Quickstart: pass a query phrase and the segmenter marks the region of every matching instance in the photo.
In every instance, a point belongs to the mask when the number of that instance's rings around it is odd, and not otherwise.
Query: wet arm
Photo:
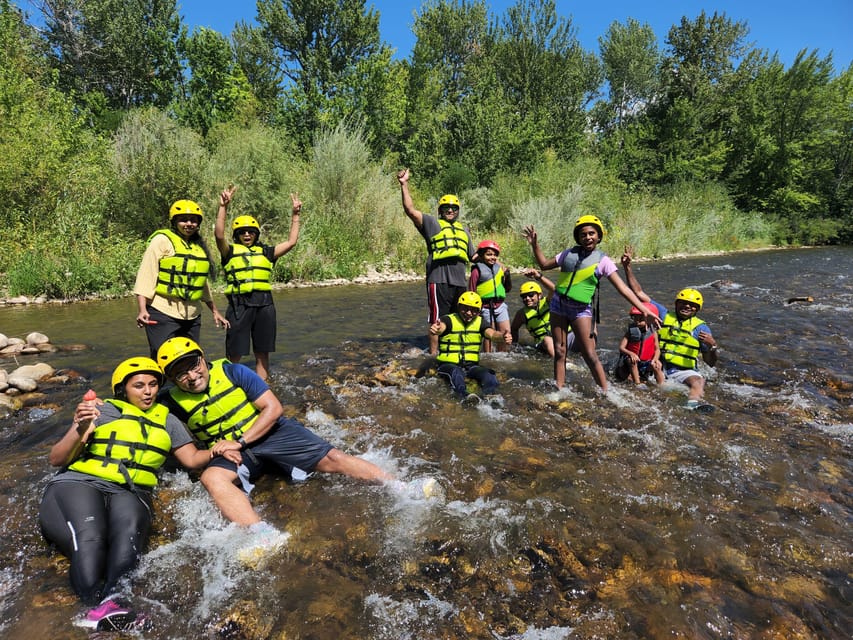
[[[232,184],[228,189],[223,190],[219,199],[219,207],[214,228],[214,234],[216,241],[217,247],[222,258],[225,258],[230,252],[230,244],[225,234],[226,218],[228,205],[230,204],[235,188]]]
[[[250,427],[241,435],[247,446],[263,438],[276,423],[283,413],[282,405],[272,390],[268,390],[251,402],[260,412]],[[239,451],[243,448],[239,442],[232,440],[221,440],[214,445],[212,449],[215,455],[225,455],[230,451]]]
[[[423,214],[415,208],[409,189],[408,184],[410,177],[409,169],[405,169],[397,173],[397,178],[401,187],[402,205],[406,214],[420,231],[422,227],[423,223]]]
[[[512,338],[514,343],[517,343],[519,338],[519,331],[521,327],[525,325],[526,319],[524,315],[524,311],[521,309],[516,312],[516,313],[512,321],[510,330]]]
[[[644,301],[636,294],[622,280],[615,271],[607,278],[616,289],[630,304],[639,309],[645,310],[644,313],[648,326],[656,328],[660,327],[660,322],[659,318],[645,307]]]
[[[95,426],[95,420],[100,414],[95,403],[103,401],[96,400],[82,402],[77,406],[71,426],[59,442],[51,448],[48,458],[49,463],[53,466],[65,466],[71,463],[79,456]],[[87,428],[83,426],[88,422]]]
[[[621,258],[621,263],[625,272],[626,281],[628,286],[642,302],[648,302],[652,299],[644,291],[641,286],[632,269],[633,251],[632,247],[627,247]],[[643,305],[634,305],[641,309]]]
[[[298,193],[291,193],[292,205],[292,216],[288,240],[284,242],[277,244],[274,249],[274,258],[277,259],[288,252],[295,247],[298,241],[300,226],[300,219],[302,207],[302,203],[298,196]]]

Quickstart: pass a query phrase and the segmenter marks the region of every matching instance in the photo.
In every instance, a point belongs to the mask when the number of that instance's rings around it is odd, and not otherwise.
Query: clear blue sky
[[[582,47],[598,54],[598,39],[613,21],[625,22],[632,17],[642,23],[648,23],[658,36],[659,47],[663,47],[667,31],[684,16],[692,20],[704,9],[708,15],[719,12],[736,21],[746,21],[750,29],[749,39],[759,48],[778,53],[783,63],[789,67],[800,49],[817,49],[822,57],[832,51],[836,73],[846,68],[853,60],[853,0],[719,0],[712,2],[693,0],[607,0],[602,2],[557,0],[556,5],[559,16],[571,17]],[[189,27],[207,26],[227,35],[239,19],[252,22],[256,14],[256,4],[250,0],[178,0],[181,14]],[[373,6],[380,14],[381,38],[397,51],[397,58],[407,58],[415,41],[412,33],[413,15],[422,5],[421,0],[366,0],[366,6]],[[502,15],[516,0],[493,0],[487,3],[493,16]]]

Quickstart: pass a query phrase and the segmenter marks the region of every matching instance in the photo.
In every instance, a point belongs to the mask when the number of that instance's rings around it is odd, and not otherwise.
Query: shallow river
[[[414,499],[336,477],[316,477],[298,487],[266,476],[252,497],[263,517],[292,534],[286,550],[252,571],[235,558],[242,532],[222,520],[194,476],[178,471],[164,477],[151,545],[124,593],[154,623],[144,638],[485,639],[630,638],[848,638],[852,624],[853,431],[851,349],[853,318],[853,248],[831,248],[756,253],[638,265],[636,271],[646,290],[667,305],[682,286],[699,287],[706,301],[700,316],[709,323],[722,349],[716,370],[708,370],[707,399],[718,409],[702,416],[682,409],[686,394],[678,387],[636,391],[620,384],[600,398],[582,361],[570,358],[567,389],[554,390],[550,361],[526,349],[485,357],[501,380],[501,401],[494,406],[461,407],[435,377],[416,375],[426,347],[422,283],[278,290],[279,352],[273,356],[273,387],[292,414],[347,452],[360,454],[406,478],[436,477],[444,491],[430,500]],[[110,373],[121,358],[146,353],[145,338],[135,326],[135,303],[129,299],[58,306],[0,308],[0,332],[17,337],[37,329],[58,345],[86,344],[84,351],[62,350],[41,358],[56,368],[76,372],[83,378],[47,388],[44,401],[0,422],[0,527],[0,637],[85,638],[86,633],[69,625],[81,609],[67,583],[67,564],[42,541],[36,521],[39,497],[52,472],[45,454],[69,423],[73,406],[89,385],[106,395]],[[605,283],[602,289],[601,357],[611,363],[627,319],[627,304]],[[211,358],[222,357],[223,339],[206,314],[202,341]],[[787,303],[796,296],[813,296],[814,303]]]

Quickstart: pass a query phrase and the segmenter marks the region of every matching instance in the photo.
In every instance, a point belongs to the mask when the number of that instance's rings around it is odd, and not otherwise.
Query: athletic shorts
[[[200,340],[201,316],[187,320],[176,319],[148,305],[146,309],[153,324],[145,325],[146,333],[152,358],[156,360],[157,349],[167,340],[173,337],[188,337],[198,344]]]
[[[509,323],[510,320],[509,315],[508,306],[505,302],[495,303],[494,306],[494,314],[489,306],[487,301],[484,301],[481,313],[485,326],[491,327],[493,322],[492,317],[494,315],[494,322],[495,326],[501,322]]]
[[[592,317],[592,306],[589,304],[578,302],[556,293],[552,298],[549,306],[550,312],[567,318],[570,324],[575,318],[588,317]]]
[[[701,377],[701,375],[696,369],[688,369],[668,368],[666,371],[666,379],[678,383],[687,384],[687,380],[692,377]]]
[[[459,286],[442,283],[427,283],[428,311],[428,323],[431,325],[436,323],[441,316],[447,315],[456,312],[456,307],[459,296],[468,289],[463,286]]]
[[[235,305],[229,302],[226,312],[226,318],[231,324],[226,333],[226,353],[228,357],[241,357],[249,354],[252,348],[255,353],[269,353],[275,351],[276,335],[276,310],[273,304],[261,306],[246,306],[239,303]]]
[[[249,470],[249,478],[253,481],[266,473],[270,473],[290,478],[294,467],[307,472],[313,472],[316,466],[334,447],[322,438],[309,430],[297,420],[280,418],[277,426],[261,441],[254,443],[247,449],[241,452],[243,465]],[[216,456],[208,466],[221,467],[237,473],[237,465],[221,456]]]

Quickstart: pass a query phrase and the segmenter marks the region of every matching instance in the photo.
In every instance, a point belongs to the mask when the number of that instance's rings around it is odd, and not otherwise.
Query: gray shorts
[[[494,324],[496,325],[501,322],[509,323],[510,322],[508,306],[505,302],[495,303],[494,305],[494,314],[492,314],[492,310],[489,306],[488,302],[484,300],[481,312],[483,323],[487,326],[492,326],[493,318],[494,315]]]
[[[694,369],[685,369],[671,368],[666,370],[666,379],[678,383],[687,384],[687,380],[692,377],[702,377],[698,371]]]
[[[242,453],[243,463],[248,470],[250,479],[254,480],[266,473],[272,473],[290,478],[295,467],[306,472],[313,472],[316,466],[334,447],[328,442],[308,429],[297,420],[280,418],[275,428],[262,440],[254,444]],[[209,466],[221,467],[237,473],[237,465],[218,455],[210,462]]]

